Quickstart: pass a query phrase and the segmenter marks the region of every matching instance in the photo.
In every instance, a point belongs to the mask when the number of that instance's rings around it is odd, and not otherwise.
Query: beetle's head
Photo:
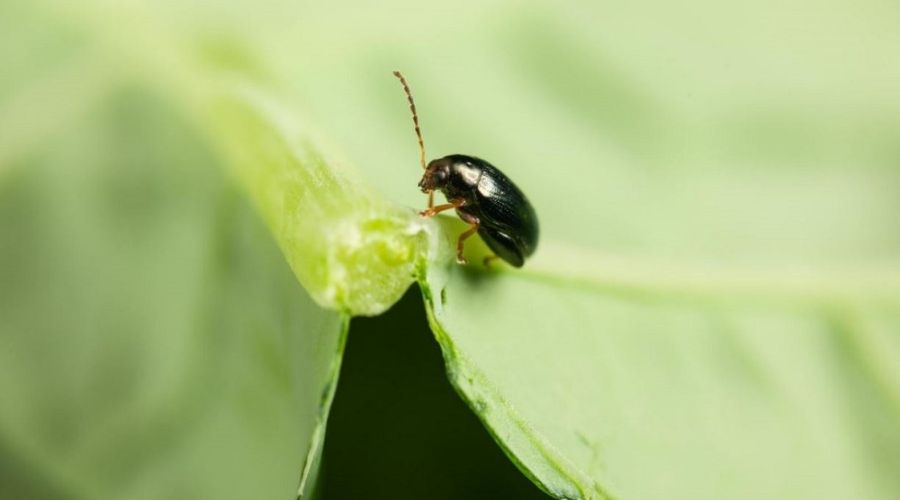
[[[428,165],[422,178],[418,184],[422,191],[426,193],[441,189],[447,185],[450,174],[451,161],[445,158],[432,160]]]

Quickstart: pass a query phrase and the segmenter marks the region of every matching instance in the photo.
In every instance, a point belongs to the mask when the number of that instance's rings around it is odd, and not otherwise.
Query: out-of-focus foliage
[[[24,154],[5,174],[0,192],[0,263],[0,395],[0,498],[288,498],[294,493],[320,415],[323,393],[333,381],[344,326],[337,314],[319,309],[301,288],[259,218],[241,194],[225,182],[203,142],[165,102],[139,86],[123,85],[96,105],[92,120],[47,140],[40,149]]]
[[[494,161],[528,193],[542,220],[542,244],[534,260],[520,273],[448,267],[441,252],[419,270],[431,318],[454,384],[515,463],[547,491],[564,497],[897,497],[900,460],[900,345],[900,99],[900,7],[885,2],[639,3],[588,6],[555,2],[393,2],[323,3],[47,2],[0,6],[0,183],[3,313],[3,362],[2,457],[21,492],[44,484],[82,495],[149,496],[172,475],[196,490],[242,496],[227,478],[247,488],[280,487],[300,464],[323,407],[319,405],[339,342],[337,316],[321,311],[286,281],[287,269],[272,248],[272,236],[296,275],[318,303],[355,313],[377,313],[396,299],[409,280],[425,229],[397,205],[421,206],[415,146],[404,100],[390,70],[404,70],[417,97],[430,157],[466,152]],[[249,372],[280,366],[311,370],[281,387],[296,397],[279,399],[264,377],[246,375],[262,394],[305,413],[294,427],[279,406],[259,411],[282,426],[231,420],[228,445],[266,448],[232,474],[234,453],[220,453],[186,425],[151,427],[131,415],[172,415],[220,404],[236,412],[261,405],[214,389],[236,383],[231,362]],[[276,331],[300,345],[277,350],[283,365],[266,360],[259,349],[224,350],[198,316],[223,322],[215,334],[248,340]],[[116,370],[137,367],[151,390],[114,390],[79,380],[129,381]],[[222,176],[230,170],[270,228],[263,232]],[[219,265],[221,242],[242,241],[239,264]],[[208,352],[228,352],[219,375],[191,376],[214,357]],[[259,427],[295,444],[275,451],[252,433]],[[174,295],[176,279],[198,288],[209,279],[233,285]],[[169,357],[173,343],[193,340],[196,354]],[[318,150],[343,150],[348,161],[320,160]],[[117,403],[126,396],[136,405],[120,418]],[[91,423],[51,433],[59,421]],[[279,328],[240,327],[247,317]],[[158,388],[184,387],[178,399]],[[188,387],[166,381],[207,381]],[[105,425],[95,414],[125,423]],[[336,149],[310,131],[333,138]]]
[[[293,498],[305,464],[313,471],[324,419],[339,364],[347,324],[340,314],[320,309],[297,282],[271,236],[250,204],[225,176],[221,161],[183,108],[165,90],[109,61],[88,41],[93,34],[67,30],[66,21],[4,3],[0,17],[4,71],[0,101],[0,283],[0,499],[209,498]]]

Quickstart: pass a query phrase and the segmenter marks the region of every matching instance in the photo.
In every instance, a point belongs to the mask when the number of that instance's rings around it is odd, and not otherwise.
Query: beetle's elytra
[[[527,257],[531,256],[536,249],[539,233],[537,216],[531,204],[519,188],[502,172],[487,161],[471,156],[454,154],[426,163],[424,145],[415,104],[407,82],[400,72],[395,71],[394,75],[399,79],[408,98],[420,149],[420,162],[425,172],[419,183],[421,190],[429,195],[427,208],[419,213],[424,217],[430,217],[445,210],[454,209],[462,220],[470,224],[470,228],[461,233],[457,241],[457,262],[466,263],[463,253],[465,240],[476,232],[496,255],[485,258],[485,265],[493,258],[500,258],[515,267],[521,267]],[[433,200],[434,190],[442,191],[449,203],[435,206]]]

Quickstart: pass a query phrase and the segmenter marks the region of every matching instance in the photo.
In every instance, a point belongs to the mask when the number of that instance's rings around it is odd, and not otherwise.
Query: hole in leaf
[[[321,500],[366,498],[399,500],[408,499],[453,500],[464,499],[544,499],[548,498],[509,461],[476,417],[455,392],[448,381],[440,351],[429,330],[419,290],[412,287],[398,304],[382,316],[371,318],[356,318],[352,321],[339,384],[327,427],[320,481]]]

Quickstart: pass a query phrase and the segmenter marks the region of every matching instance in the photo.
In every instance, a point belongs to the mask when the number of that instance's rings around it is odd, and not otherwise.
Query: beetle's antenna
[[[415,103],[410,89],[404,76],[398,71],[393,71],[393,75],[399,79],[403,87],[403,89],[407,97],[412,115],[420,151],[420,162],[423,170],[427,169],[426,162],[424,143],[421,132],[418,118]]]

